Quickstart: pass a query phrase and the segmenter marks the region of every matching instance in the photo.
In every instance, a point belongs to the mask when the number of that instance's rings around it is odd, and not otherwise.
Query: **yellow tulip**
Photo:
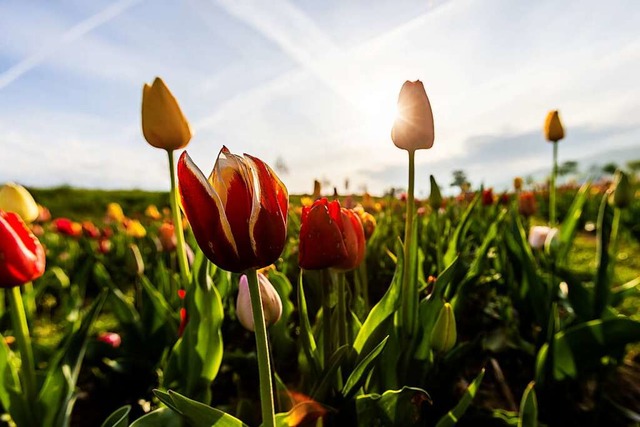
[[[127,235],[132,237],[139,238],[145,237],[147,233],[143,225],[137,220],[129,220],[125,222],[125,231]]]
[[[117,203],[113,202],[108,204],[106,212],[105,219],[107,222],[111,222],[122,223],[125,218],[122,207]]]
[[[564,138],[564,131],[563,126],[560,120],[558,111],[554,110],[549,112],[546,118],[544,128],[545,136],[548,141],[556,142]]]
[[[155,205],[151,204],[145,210],[145,215],[149,218],[154,220],[158,220],[162,218],[162,216],[158,209]]]
[[[170,151],[183,148],[189,143],[192,133],[188,122],[181,110],[175,98],[161,78],[156,78],[151,86],[146,83],[143,88],[142,109],[142,129],[145,138],[152,146]]]
[[[7,212],[14,212],[21,217],[24,222],[30,223],[37,219],[39,214],[38,206],[30,193],[23,187],[21,185],[10,182],[0,188],[0,210],[3,210]]]
[[[409,151],[414,151],[418,149],[428,149],[433,146],[434,138],[434,123],[432,111],[428,97],[421,81],[410,82],[406,81],[403,85],[400,92],[398,100],[398,116],[395,121],[392,129],[391,136],[394,143],[397,147]]]

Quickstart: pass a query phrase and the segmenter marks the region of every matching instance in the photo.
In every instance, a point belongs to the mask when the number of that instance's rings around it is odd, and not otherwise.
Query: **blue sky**
[[[547,110],[559,108],[567,133],[560,147],[560,160],[578,160],[584,170],[593,162],[640,159],[640,3],[636,0],[589,1],[439,0],[403,1],[221,0],[0,1],[0,182],[15,181],[30,186],[74,185],[79,187],[168,189],[165,154],[145,143],[140,130],[141,85],[160,75],[176,95],[196,134],[186,149],[205,173],[209,172],[223,143],[236,153],[248,152],[272,164],[280,157],[289,169],[281,177],[292,193],[311,192],[314,177],[342,188],[348,176],[353,191],[365,188],[374,193],[405,185],[406,153],[394,147],[389,136],[399,90],[404,80],[423,80],[433,108],[436,131],[434,148],[417,153],[417,193],[428,195],[428,174],[432,172],[442,184],[449,184],[452,169],[464,169],[473,183],[504,189],[515,175],[543,174],[550,164],[551,146],[544,142],[541,129]]]

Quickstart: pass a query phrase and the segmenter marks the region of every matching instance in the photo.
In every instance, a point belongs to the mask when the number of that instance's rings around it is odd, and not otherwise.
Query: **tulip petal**
[[[236,271],[239,259],[238,249],[222,204],[220,199],[200,170],[185,151],[181,156],[178,163],[178,172],[179,188],[184,209],[187,217],[193,229],[196,240],[209,259],[222,268],[229,271]]]
[[[219,154],[212,172],[209,178],[209,182],[220,199],[230,226],[232,234],[236,243],[240,259],[247,260],[255,259],[255,250],[250,237],[250,232],[247,219],[251,217],[254,194],[253,175],[248,164],[243,157],[232,154],[227,148],[223,147]]]
[[[37,239],[29,230],[17,214],[11,212],[7,213],[0,211],[0,287],[10,287],[20,285],[30,281],[42,275],[45,267],[45,256],[43,248]]]
[[[251,242],[260,265],[267,265],[273,263],[281,255],[286,240],[288,203],[288,191],[272,169],[258,158],[245,154],[246,161],[253,173],[254,193],[253,208],[251,214],[249,228]]]
[[[363,227],[361,222],[357,215],[352,210],[343,208],[341,211],[343,230],[343,237],[347,253],[346,259],[335,267],[339,269],[350,270],[355,268],[363,261],[365,250],[365,240]]]
[[[156,78],[150,87],[147,83],[143,87],[142,109],[141,113],[142,119],[142,128],[144,137],[152,146],[168,150],[173,150],[185,147],[188,143],[192,135],[190,127],[175,98],[168,88],[160,78]]]
[[[307,212],[305,220],[301,223],[300,236],[299,263],[302,268],[312,270],[332,267],[341,263],[347,258],[347,251],[340,226],[341,222],[339,202],[327,203],[327,199],[320,199]],[[335,213],[337,208],[337,218]]]

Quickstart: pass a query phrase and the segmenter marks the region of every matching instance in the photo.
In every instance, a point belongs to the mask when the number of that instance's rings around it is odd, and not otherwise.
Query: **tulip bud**
[[[10,182],[0,188],[0,209],[6,212],[14,212],[21,217],[24,222],[29,223],[33,222],[38,218],[39,212],[38,205],[28,191],[20,185]]]
[[[97,340],[106,344],[110,346],[115,349],[116,348],[118,348],[121,344],[121,338],[119,334],[111,332],[102,332],[97,336]]]
[[[374,216],[368,212],[364,210],[362,206],[358,206],[352,210],[357,214],[361,221],[364,232],[365,240],[369,239],[375,230],[377,224],[376,220]]]
[[[106,222],[112,222],[121,223],[125,220],[125,216],[121,206],[117,203],[109,203],[106,210],[105,219]]]
[[[528,218],[536,213],[537,208],[536,203],[535,196],[533,192],[527,191],[528,192],[523,192],[518,195],[518,210],[520,214]]]
[[[279,295],[266,276],[258,272],[258,280],[260,291],[260,295],[266,328],[278,321],[282,313],[282,303]],[[255,328],[248,281],[246,275],[242,275],[239,282],[239,288],[236,308],[236,312],[238,319],[244,328],[253,332]]]
[[[149,204],[145,210],[145,215],[149,218],[154,220],[158,220],[162,218],[162,216],[158,209],[155,205],[151,204],[150,206]]]
[[[493,189],[491,188],[487,189],[482,191],[482,204],[485,206],[490,206],[494,203]]]
[[[0,209],[0,287],[5,288],[19,286],[40,277],[43,273],[45,268],[45,254],[44,249],[39,241],[29,230],[20,217],[14,212],[4,212]]]
[[[183,148],[189,143],[192,135],[189,124],[182,112],[176,100],[161,78],[156,78],[151,86],[145,84],[143,88],[142,111],[142,129],[145,138],[152,146],[170,151]]]
[[[399,148],[409,151],[414,151],[418,149],[428,149],[432,147],[434,140],[434,124],[431,106],[423,85],[421,81],[410,82],[406,81],[403,85],[400,92],[398,100],[398,116],[395,121],[391,133],[391,137],[395,145]]]
[[[67,218],[58,218],[53,221],[53,225],[56,231],[61,234],[72,237],[79,237],[82,235],[83,229],[82,225],[79,223],[71,220]]]
[[[558,242],[553,240],[557,240],[558,229],[545,226],[535,226],[531,227],[528,238],[530,246],[534,249],[548,248],[548,252],[549,251],[557,246]]]
[[[126,235],[137,238],[142,238],[146,236],[146,230],[142,224],[137,220],[131,220],[129,219],[124,222],[125,228]]]
[[[560,120],[558,111],[554,110],[549,112],[546,118],[544,128],[545,138],[549,141],[556,142],[564,138],[564,130],[562,124]]]
[[[608,201],[611,206],[622,209],[630,205],[634,197],[634,193],[627,174],[623,171],[618,169],[615,173],[613,186],[609,192],[609,196]]]
[[[163,223],[160,227],[158,231],[158,237],[163,251],[168,252],[175,250],[177,243],[177,239],[175,233],[175,229],[172,223]]]
[[[442,205],[443,200],[438,186],[433,175],[430,175],[431,192],[429,196],[429,202],[431,207],[434,212],[438,211]]]
[[[434,350],[441,352],[447,352],[452,349],[456,342],[457,338],[456,323],[453,309],[449,303],[445,303],[439,313],[431,334],[431,345]]]
[[[515,179],[514,177],[513,185],[516,192],[520,191],[522,189],[523,183],[523,179],[520,177],[516,177]]]

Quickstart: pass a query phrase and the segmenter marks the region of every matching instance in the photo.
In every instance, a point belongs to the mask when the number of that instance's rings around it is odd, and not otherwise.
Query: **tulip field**
[[[549,146],[549,181],[526,183],[518,177],[508,192],[464,186],[448,197],[443,183],[414,173],[414,161],[435,143],[431,105],[421,82],[406,82],[401,89],[390,142],[407,153],[407,190],[376,197],[366,193],[329,196],[317,185],[313,194],[289,195],[286,182],[264,160],[223,147],[211,164],[196,165],[188,155],[191,127],[164,81],[158,79],[143,88],[142,133],[149,144],[167,152],[171,189],[168,193],[29,188],[7,182],[0,191],[0,425],[23,427],[52,426],[438,426],[634,426],[640,422],[640,183],[635,171],[619,170],[609,178],[557,186],[557,154],[565,132],[558,111],[549,112],[539,139]],[[420,200],[413,195],[416,180],[430,181],[430,196]]]

